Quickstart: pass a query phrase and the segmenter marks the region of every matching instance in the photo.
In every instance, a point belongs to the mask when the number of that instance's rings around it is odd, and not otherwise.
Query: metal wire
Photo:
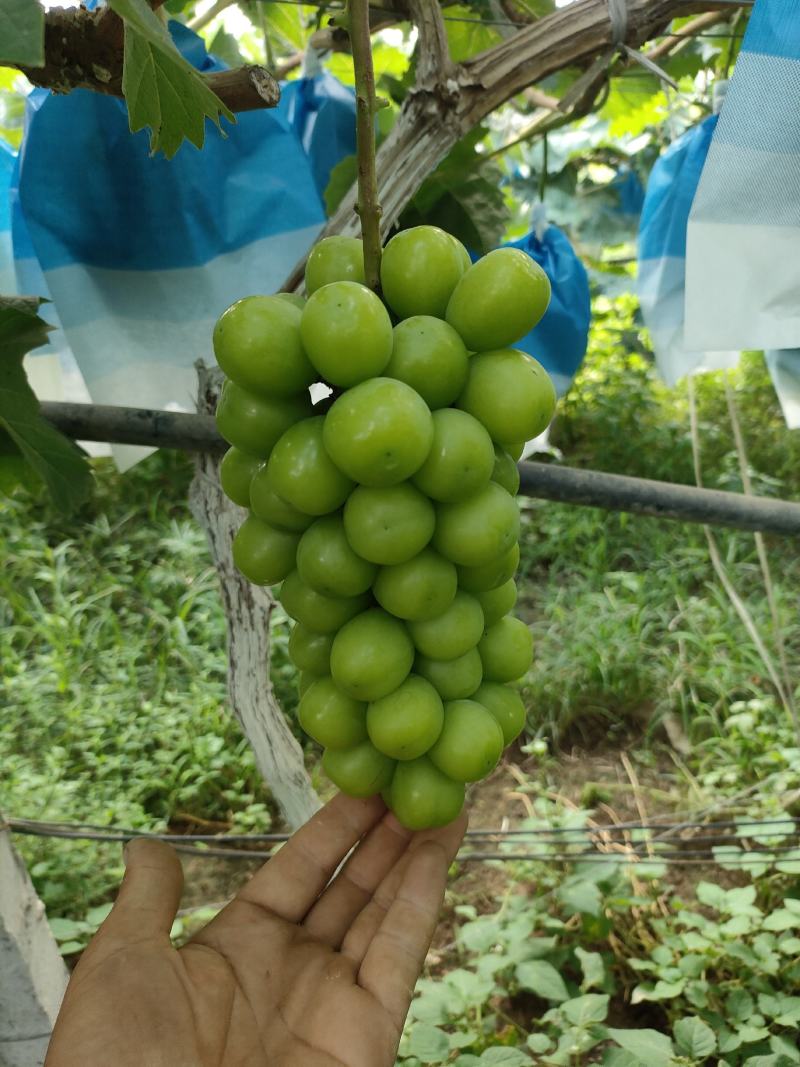
[[[532,829],[476,829],[467,831],[468,851],[459,853],[459,862],[484,861],[566,863],[600,862],[622,864],[667,862],[671,865],[698,865],[718,863],[743,867],[758,862],[772,864],[780,861],[780,857],[797,852],[797,844],[744,850],[721,858],[712,849],[692,847],[699,842],[714,842],[718,845],[735,840],[797,836],[800,820],[791,817],[762,820],[729,820],[713,822],[639,823],[620,823],[597,827]],[[124,842],[136,837],[167,841],[179,852],[200,857],[255,860],[270,859],[273,851],[232,848],[228,844],[261,843],[281,844],[291,837],[285,833],[243,834],[196,834],[184,836],[119,828],[106,828],[91,824],[48,823],[8,817],[0,828],[27,835],[65,839]],[[533,851],[479,851],[481,845],[494,844],[503,839],[524,844],[524,837],[532,837]],[[691,829],[710,830],[735,828],[736,833],[702,834],[668,842],[663,839]],[[633,842],[614,840],[616,834],[659,832],[659,836]],[[669,850],[663,847],[668,843],[686,846]],[[585,847],[579,851],[564,851],[571,845]],[[566,835],[578,835],[582,840],[570,841]],[[599,851],[598,846],[609,848],[607,852]]]
[[[517,29],[523,28],[532,23],[518,22],[510,20],[477,17],[447,15],[443,13],[442,18],[444,22],[481,24],[489,26],[498,26]],[[370,4],[370,11],[394,16],[400,21],[408,21],[408,13]],[[273,2],[290,6],[313,7],[320,8],[324,5],[316,3],[308,3],[304,0],[269,0]],[[715,3],[723,3],[727,6],[738,7],[747,7],[752,6],[754,0],[715,0]],[[677,32],[662,34],[671,37],[684,36],[688,38],[706,36],[713,36],[706,34],[690,34],[682,35]],[[326,6],[326,11],[333,13],[340,13],[344,11],[343,7]],[[685,0],[685,2],[695,4],[695,0]],[[726,35],[712,35],[716,36],[728,36]],[[730,35],[734,37],[741,35]]]

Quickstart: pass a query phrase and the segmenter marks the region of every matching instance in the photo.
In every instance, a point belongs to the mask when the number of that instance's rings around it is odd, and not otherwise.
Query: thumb
[[[124,853],[126,872],[116,901],[102,928],[103,936],[113,935],[117,940],[135,940],[168,935],[179,906],[183,885],[183,873],[176,852],[164,842],[140,838],[129,841]]]

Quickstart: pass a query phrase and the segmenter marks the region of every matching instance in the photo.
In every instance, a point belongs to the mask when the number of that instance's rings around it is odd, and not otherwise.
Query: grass
[[[107,462],[98,465],[96,494],[79,515],[67,521],[42,500],[22,495],[0,505],[0,542],[6,564],[0,573],[0,653],[5,711],[0,724],[0,808],[11,815],[157,828],[186,814],[262,829],[270,822],[269,801],[240,730],[226,708],[224,623],[205,541],[189,515],[186,499],[192,464],[164,452],[120,476]],[[534,501],[525,506],[521,608],[536,634],[536,662],[526,684],[531,733],[550,742],[654,730],[669,714],[693,744],[691,765],[711,788],[731,788],[779,774],[784,787],[799,786],[797,744],[766,677],[764,666],[712,571],[702,530],[696,526]],[[553,438],[571,464],[689,483],[694,482],[685,390],[668,391],[655,377],[632,301],[598,302],[590,355],[559,416]],[[800,498],[800,434],[785,431],[762,359],[747,357],[734,380],[755,486],[763,494]],[[31,839],[21,844],[39,890],[53,915],[80,915],[104,898],[120,874],[117,851],[88,843],[51,844]],[[708,374],[697,382],[706,485],[740,489],[721,376]],[[718,535],[725,565],[766,639],[770,636],[768,613],[751,534],[728,532]],[[800,656],[800,624],[795,610],[800,564],[794,543],[774,538],[769,544],[789,659],[795,670]],[[272,678],[288,711],[296,702],[293,670],[286,657],[286,627],[276,618]],[[748,730],[741,716],[756,717]]]

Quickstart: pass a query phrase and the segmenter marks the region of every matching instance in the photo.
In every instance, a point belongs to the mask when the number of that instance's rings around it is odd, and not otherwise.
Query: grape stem
[[[358,195],[356,209],[360,219],[366,284],[376,293],[380,288],[381,236],[380,231],[381,207],[379,202],[376,169],[375,117],[377,108],[369,20],[369,0],[348,0],[347,20],[353,56],[356,96],[356,124]]]

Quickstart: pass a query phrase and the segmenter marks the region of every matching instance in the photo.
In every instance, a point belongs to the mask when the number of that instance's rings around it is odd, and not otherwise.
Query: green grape
[[[304,582],[317,592],[334,597],[354,596],[365,592],[370,588],[378,570],[377,565],[362,558],[353,551],[346,537],[342,519],[338,514],[321,517],[302,535],[297,551],[297,569]]]
[[[457,401],[457,406],[471,414],[484,425],[494,441],[504,445],[521,440],[532,440],[546,429],[555,412],[556,396],[553,384],[543,367],[533,358],[515,349],[498,349],[473,356],[470,361],[468,378],[465,387]]]
[[[409,482],[383,488],[358,487],[350,495],[344,509],[344,527],[347,539],[356,553],[364,559],[382,565],[390,565],[402,563],[417,555],[427,544],[433,535],[436,521],[434,508],[430,501]]]
[[[234,564],[249,581],[259,585],[273,585],[284,580],[294,568],[299,535],[276,529],[251,515],[242,524],[233,540],[232,551]]]
[[[390,240],[383,251],[381,262],[381,286],[384,299],[401,320],[416,315],[429,315],[443,318],[452,294],[464,272],[463,256],[451,236],[436,227],[424,225],[401,231]]]
[[[414,759],[427,751],[438,738],[443,722],[443,707],[441,698],[433,686],[423,678],[411,673],[396,690],[368,705],[366,723],[369,738],[375,747],[386,755],[398,760]]]
[[[404,624],[380,609],[371,609],[360,614],[344,625],[334,639],[331,654],[331,673],[338,686],[355,699],[367,701],[376,701],[397,689],[409,674],[414,659],[414,646]]]
[[[444,774],[456,781],[465,782],[476,781],[486,776],[496,765],[502,753],[504,742],[502,729],[492,714],[480,704],[472,700],[456,700],[444,703],[444,723],[438,739],[428,753],[428,758]]]
[[[257,457],[249,455],[234,447],[230,447],[220,462],[219,473],[221,487],[227,496],[235,503],[243,507],[250,507],[250,485],[255,474],[263,465],[263,460]]]
[[[516,463],[509,453],[496,444],[494,447],[495,459],[491,480],[502,486],[507,492],[513,496],[517,495],[520,484],[520,473]]]
[[[484,617],[484,625],[487,629],[505,615],[512,611],[516,603],[517,595],[517,589],[514,581],[511,577],[504,583],[492,589],[484,591],[478,591],[473,593],[483,609]]]
[[[465,789],[463,783],[455,781],[440,772],[427,757],[423,756],[413,760],[398,763],[385,799],[402,825],[413,831],[430,829],[446,825],[457,818],[463,808]]]
[[[443,320],[425,314],[402,320],[394,329],[394,343],[391,357],[383,376],[404,382],[417,391],[432,411],[453,403],[463,390],[468,377],[468,353],[459,335]]]
[[[524,727],[526,719],[525,707],[518,692],[506,685],[495,682],[486,681],[474,693],[471,699],[486,708],[494,717],[503,731],[505,746],[511,744],[519,735]]]
[[[436,526],[432,542],[434,548],[457,565],[468,567],[479,567],[490,563],[508,551],[518,539],[520,528],[519,510],[516,501],[500,486],[490,481],[485,487],[465,500],[455,503],[439,504],[436,510]]]
[[[313,516],[300,511],[277,494],[272,485],[268,464],[262,464],[250,483],[250,507],[256,516],[276,528],[301,533],[315,521]]]
[[[444,408],[433,413],[433,440],[427,458],[412,479],[414,485],[436,501],[453,503],[471,496],[489,482],[495,463],[494,449],[490,436],[480,422],[465,412],[450,408]]]
[[[459,239],[452,235],[448,234],[451,240],[454,244],[457,250],[464,271],[468,270],[472,265],[472,261],[469,252]]]
[[[321,377],[330,384],[348,388],[382,373],[390,359],[392,347],[392,328],[390,316],[378,296],[363,285],[350,281],[336,281],[317,289],[309,298],[303,311],[300,326],[302,341],[309,358]]]
[[[515,542],[506,552],[484,565],[475,567],[457,567],[458,582],[460,587],[469,592],[477,593],[491,591],[505,584],[515,573],[519,564],[520,556],[519,544]]]
[[[479,352],[504,347],[517,341],[530,331],[543,316],[550,299],[550,283],[544,271],[530,256],[518,249],[504,248],[490,252],[464,272],[448,303],[445,317],[461,336],[468,349]]]
[[[322,757],[322,768],[334,784],[343,792],[351,796],[365,798],[380,793],[391,783],[395,762],[380,752],[367,740],[351,748],[339,750],[327,749]]]
[[[366,704],[355,700],[337,688],[332,678],[324,677],[316,681],[304,692],[298,707],[298,720],[303,729],[311,738],[324,747],[335,750],[351,748],[367,739]]]
[[[301,310],[305,307],[306,300],[301,294],[292,292],[281,292],[274,295],[279,299],[285,300],[295,307]]]
[[[310,688],[313,685],[323,677],[311,672],[304,671],[300,673],[298,680],[298,691],[301,699]]]
[[[287,614],[313,632],[322,633],[331,633],[339,629],[345,623],[367,607],[370,598],[366,595],[343,598],[335,598],[324,596],[316,592],[303,582],[296,569],[286,577],[281,587],[279,598]]]
[[[293,627],[289,638],[288,649],[290,659],[299,670],[310,672],[317,675],[330,675],[330,655],[333,639],[333,634],[321,634],[310,630],[298,621]]]
[[[322,287],[333,282],[348,281],[365,284],[363,253],[363,246],[360,239],[342,236],[330,236],[318,242],[310,252],[305,269],[305,287],[309,296]]]
[[[425,620],[440,615],[453,601],[457,588],[457,574],[455,566],[430,548],[423,548],[418,554],[405,562],[382,567],[373,585],[373,593],[379,604],[389,613],[406,620]]]
[[[270,398],[258,396],[242,388],[231,381],[227,381],[223,387],[216,413],[216,425],[221,435],[228,443],[253,456],[264,458],[268,457],[275,444],[284,432],[300,419],[307,417],[312,409],[308,394],[287,398]]]
[[[301,313],[292,303],[277,296],[251,296],[236,302],[223,313],[214,328],[213,341],[217,362],[228,377],[243,388],[268,398],[286,397],[306,391],[315,378],[314,370],[304,350],[300,334]]]
[[[483,673],[482,663],[477,647],[473,647],[461,656],[448,660],[432,659],[418,654],[415,661],[415,672],[428,680],[436,689],[443,700],[448,701],[471,697],[481,684]]]
[[[523,621],[507,614],[486,630],[478,645],[478,649],[482,660],[484,679],[488,681],[509,682],[519,679],[531,668],[533,650],[533,639],[531,631]]]
[[[523,453],[526,442],[524,440],[505,444],[504,446],[505,450],[515,462],[519,462]]]
[[[323,426],[326,416],[318,415],[297,423],[287,430],[275,445],[268,463],[268,477],[275,492],[299,511],[318,516],[337,510],[344,503],[353,487],[353,482],[334,465],[323,444]]]
[[[475,647],[480,639],[484,629],[483,613],[479,603],[472,595],[459,590],[448,608],[439,616],[430,620],[409,622],[408,628],[415,646],[422,655],[432,659],[445,660],[454,659],[463,655],[471,648]]]
[[[387,487],[404,481],[417,471],[428,455],[433,437],[433,423],[430,411],[422,398],[407,384],[390,378],[378,377],[362,383],[347,391],[335,401],[325,417],[324,444],[333,462],[351,478],[362,485],[373,487]]]

